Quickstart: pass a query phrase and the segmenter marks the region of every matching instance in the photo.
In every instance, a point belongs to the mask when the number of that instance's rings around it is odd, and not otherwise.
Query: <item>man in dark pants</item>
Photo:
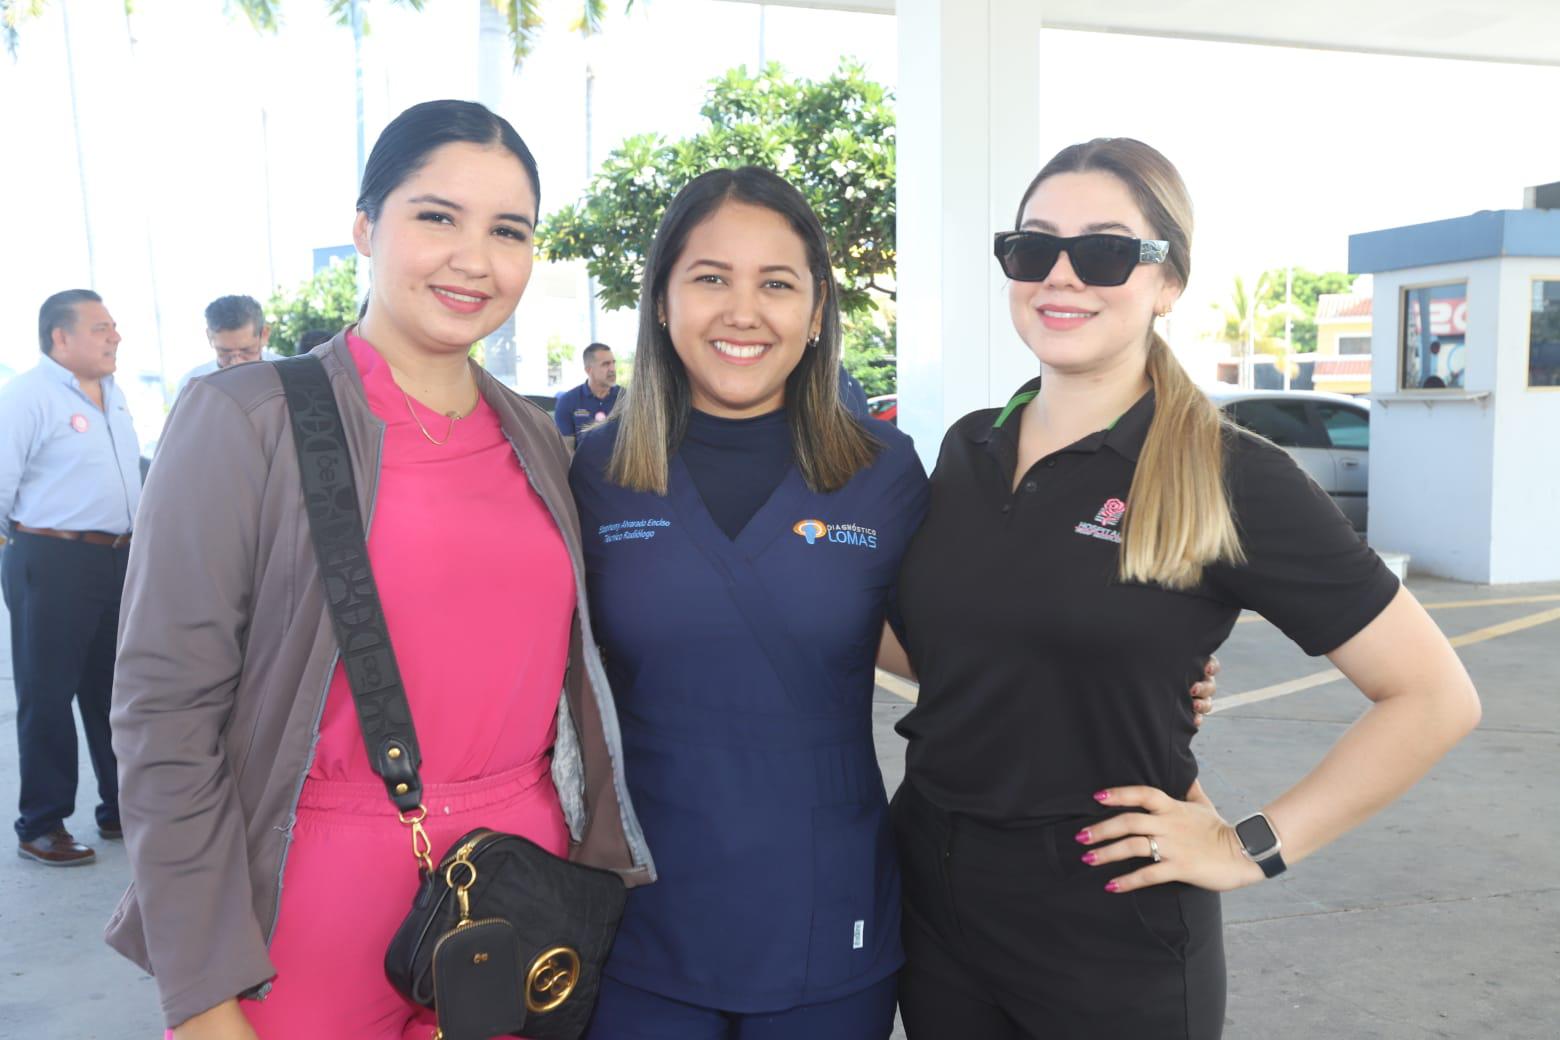
[[[39,335],[43,356],[37,367],[11,381],[0,394],[0,515],[10,528],[0,579],[10,616],[21,777],[20,815],[15,824],[21,856],[51,866],[91,863],[96,854],[64,829],[75,808],[78,753],[71,702],[77,699],[98,789],[97,830],[104,839],[121,838],[116,760],[110,743],[109,713],[121,595],[140,486],[137,440],[124,397],[113,381],[121,335],[99,295],[89,290],[69,290],[50,297],[40,310]]]

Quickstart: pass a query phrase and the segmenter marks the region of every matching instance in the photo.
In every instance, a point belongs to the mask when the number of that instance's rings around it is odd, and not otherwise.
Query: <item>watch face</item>
[[[1255,857],[1271,851],[1278,843],[1277,835],[1265,817],[1259,814],[1240,821],[1236,826],[1237,835],[1248,854]]]

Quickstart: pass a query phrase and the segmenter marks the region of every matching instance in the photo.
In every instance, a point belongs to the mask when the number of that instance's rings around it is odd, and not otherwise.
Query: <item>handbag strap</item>
[[[302,355],[273,362],[286,396],[303,487],[305,505],[326,601],[372,769],[381,777],[403,823],[413,826],[414,854],[431,871],[430,847],[420,825],[424,815],[418,742],[370,562],[344,426],[329,378],[319,357]]]

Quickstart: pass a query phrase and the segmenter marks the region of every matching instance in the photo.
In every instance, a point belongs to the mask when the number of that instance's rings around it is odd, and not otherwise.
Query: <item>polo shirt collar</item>
[[[51,380],[81,392],[82,387],[78,377],[47,354],[41,356],[41,362],[40,366]],[[112,389],[115,384],[112,375],[101,378],[99,382],[105,389]]]
[[[1151,388],[1107,429],[1084,438],[1073,446],[1074,450],[1095,451],[1101,446],[1108,447],[1129,461],[1137,462],[1154,414],[1155,394]],[[1015,413],[1038,394],[1042,378],[1037,376],[1024,384],[993,417],[990,424],[981,424],[969,432],[970,439],[976,443],[989,443],[999,431],[1016,440],[1018,424]]]
[[[40,366],[50,379],[64,385],[79,388],[80,384],[75,375],[48,355],[44,354],[41,358]]]

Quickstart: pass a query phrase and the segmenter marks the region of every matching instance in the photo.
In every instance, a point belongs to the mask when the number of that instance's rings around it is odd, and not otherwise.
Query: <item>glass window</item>
[[[1465,363],[1463,351],[1467,325],[1467,282],[1402,290],[1402,390],[1458,388],[1463,386]]]
[[[1284,448],[1325,447],[1321,434],[1313,427],[1307,415],[1304,402],[1279,400],[1247,400],[1236,402],[1230,406],[1231,414],[1238,424]]]
[[[1318,417],[1327,434],[1332,447],[1342,449],[1369,449],[1369,432],[1368,415],[1359,409],[1343,405],[1319,402],[1316,406]]]
[[[1340,336],[1338,340],[1338,354],[1343,355],[1369,355],[1371,351],[1371,336]]]
[[[1534,280],[1530,324],[1530,343],[1528,385],[1532,387],[1560,387],[1560,280]]]

